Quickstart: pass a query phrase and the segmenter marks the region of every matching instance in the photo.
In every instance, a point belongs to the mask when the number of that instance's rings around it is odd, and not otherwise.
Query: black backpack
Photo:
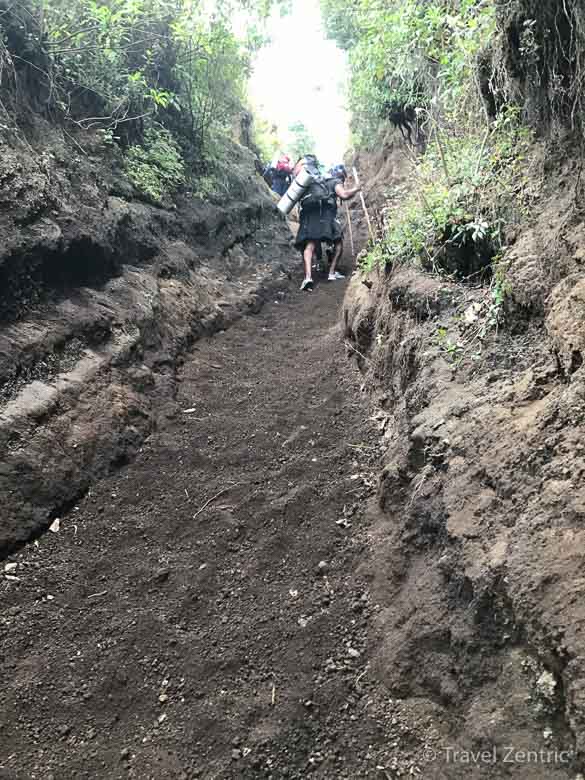
[[[317,172],[316,173],[309,169],[313,176],[313,181],[309,186],[306,193],[300,201],[302,207],[314,205],[323,205],[325,204],[333,206],[336,202],[336,197],[335,188],[338,183],[336,179],[326,178]]]
[[[308,187],[306,192],[300,200],[301,207],[316,205],[322,206],[324,204],[335,205],[336,201],[335,187],[338,182],[330,177],[324,177],[321,173],[316,156],[312,155],[306,155],[303,159],[303,166],[313,177],[313,181]]]

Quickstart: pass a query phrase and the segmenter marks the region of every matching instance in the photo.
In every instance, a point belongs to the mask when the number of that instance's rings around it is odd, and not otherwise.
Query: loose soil
[[[179,411],[144,444],[135,462],[97,483],[69,514],[60,518],[59,527],[10,557],[2,582],[2,681],[0,697],[0,776],[8,778],[129,778],[304,777],[311,771],[322,777],[380,776],[380,752],[390,751],[390,722],[368,715],[367,666],[364,657],[367,622],[372,611],[366,583],[355,574],[365,549],[362,526],[379,444],[359,399],[357,371],[349,370],[337,320],[345,285],[321,285],[310,296],[291,289],[259,314],[243,318],[230,329],[197,343],[185,361],[178,390]]]

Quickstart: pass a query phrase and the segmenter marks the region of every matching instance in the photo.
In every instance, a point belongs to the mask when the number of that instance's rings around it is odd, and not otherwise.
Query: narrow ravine
[[[0,780],[405,780],[585,780],[585,90],[585,3],[581,0],[245,0],[172,3],[167,0],[0,0]],[[313,255],[343,229],[345,276],[305,293]],[[303,198],[286,218],[277,206],[303,165],[317,175],[316,158],[325,179],[302,187]],[[281,78],[294,62],[295,78]]]

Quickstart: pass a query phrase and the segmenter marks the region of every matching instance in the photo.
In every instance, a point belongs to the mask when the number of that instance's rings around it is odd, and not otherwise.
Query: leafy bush
[[[524,165],[532,140],[532,133],[522,126],[517,110],[504,113],[489,129],[450,135],[447,139],[438,134],[437,141],[419,161],[413,161],[414,185],[398,210],[389,209],[384,234],[379,246],[366,257],[365,266],[369,268],[378,263],[415,262],[427,270],[447,272],[462,276],[476,273],[489,265],[503,247],[503,226],[526,215],[531,199]]]
[[[225,202],[226,198],[244,199],[249,189],[249,171],[253,161],[253,155],[250,150],[234,142],[228,134],[215,136],[210,142],[205,176],[198,177],[194,187],[193,194],[197,197],[217,203]]]
[[[142,191],[156,201],[185,176],[180,156],[189,172],[207,176],[213,139],[228,137],[244,101],[252,53],[262,40],[257,27],[270,11],[270,0],[230,0],[216,3],[203,0],[0,0],[0,100],[0,107],[14,103],[30,92],[34,82],[40,95],[34,107],[78,128],[100,130],[128,151],[128,170]],[[246,39],[235,36],[232,20],[244,9],[250,33]],[[24,110],[22,105],[15,105],[15,116]]]
[[[376,142],[378,129],[389,104],[420,106],[441,114],[454,115],[471,92],[475,93],[473,74],[477,55],[490,40],[495,29],[495,6],[491,0],[387,0],[383,3],[376,0],[321,0],[327,31],[338,43],[349,51],[351,77],[349,98],[353,116],[354,141],[356,146],[371,146]]]
[[[510,100],[510,83],[506,84],[507,94],[493,63],[493,50],[502,46],[507,33],[503,19],[518,16],[518,6],[534,4],[537,0],[512,0],[506,3],[490,0],[321,0],[328,33],[349,51],[350,75],[350,102],[353,112],[354,145],[374,147],[385,124],[404,119],[424,130],[426,152],[423,157],[412,154],[412,185],[406,195],[395,199],[400,209],[387,208],[383,236],[364,259],[367,269],[378,263],[414,262],[429,270],[465,276],[483,273],[502,249],[505,224],[520,217],[530,200],[523,171],[532,134],[522,126],[523,116],[517,101]],[[525,47],[530,45],[530,25],[525,23]]]
[[[256,111],[255,116],[253,140],[259,151],[262,162],[267,163],[272,160],[274,156],[278,151],[282,144],[279,138],[277,126],[270,122],[261,115],[260,111]]]
[[[170,194],[185,181],[185,168],[181,154],[177,144],[169,131],[162,129],[148,129],[142,144],[130,146],[126,156],[126,170],[130,179],[143,196],[156,204],[161,204],[165,196]]]
[[[124,139],[139,140],[145,121],[159,121],[186,140],[198,156],[203,153],[209,136],[217,126],[225,127],[241,107],[249,63],[249,54],[236,39],[226,18],[208,15],[198,3],[185,3],[173,0],[52,0],[44,14],[45,44],[52,61],[50,77],[56,87],[59,106],[68,118],[85,126],[110,127]],[[95,106],[96,111],[88,117],[88,103]]]

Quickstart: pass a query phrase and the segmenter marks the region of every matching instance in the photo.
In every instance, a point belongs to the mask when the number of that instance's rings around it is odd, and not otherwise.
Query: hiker
[[[271,163],[267,163],[263,168],[262,172],[262,176],[267,185],[272,189],[274,168],[273,168]]]
[[[337,265],[343,253],[343,237],[344,239],[343,229],[339,218],[337,215],[337,199],[335,205],[336,211],[335,222],[340,236],[331,242],[331,248],[326,251],[330,262],[328,276],[331,281],[345,278],[345,276],[337,271]],[[339,182],[344,189],[348,176],[346,169],[343,164],[338,164],[329,170],[329,177]],[[356,194],[359,190],[360,189],[356,189]]]
[[[295,175],[301,167],[306,167],[315,179],[307,193],[300,201],[300,226],[294,246],[303,253],[304,277],[300,290],[309,291],[313,290],[312,267],[314,258],[317,254],[317,247],[324,241],[333,245],[334,250],[327,281],[337,281],[346,277],[335,269],[343,248],[342,239],[343,235],[341,225],[337,217],[337,199],[348,200],[352,198],[360,191],[361,187],[345,189],[346,173],[344,166],[335,166],[336,175],[325,178],[321,175],[317,158],[313,155],[307,155],[298,161],[295,167]]]
[[[280,156],[272,172],[272,190],[281,196],[287,191],[292,179],[292,167],[290,157],[285,154]]]

